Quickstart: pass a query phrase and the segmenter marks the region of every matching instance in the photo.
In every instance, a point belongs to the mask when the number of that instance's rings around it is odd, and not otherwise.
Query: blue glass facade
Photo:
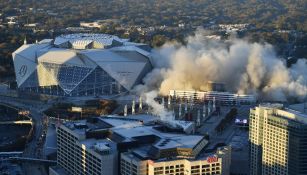
[[[44,86],[39,86],[39,79],[36,71],[32,73],[30,77],[23,83],[19,89],[21,91],[36,93],[51,95],[60,96],[86,96],[109,95],[113,95],[128,91],[122,86],[105,71],[99,67],[94,68],[88,68],[73,66],[62,65],[58,65],[50,63],[43,63],[48,72],[51,72],[55,75],[49,75],[57,78],[58,85]]]
[[[82,67],[78,66],[61,64],[45,63],[41,63],[47,71],[49,74],[49,72],[53,74],[52,76],[58,81],[59,85],[66,93],[70,93],[78,84],[80,82],[93,70],[93,68],[87,67]]]

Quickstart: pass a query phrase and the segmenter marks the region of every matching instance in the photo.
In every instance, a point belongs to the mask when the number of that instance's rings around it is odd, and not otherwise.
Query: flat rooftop
[[[263,104],[259,105],[259,107],[268,109],[269,110],[273,110],[273,114],[287,119],[292,120],[303,123],[303,124],[307,124],[307,114],[302,111],[299,110],[300,108],[299,104],[293,107],[293,106],[289,108],[284,108],[282,104],[272,104],[266,103],[268,104]]]
[[[87,139],[80,141],[80,143],[81,145],[86,148],[87,151],[92,151],[97,153],[98,154],[102,154],[100,153],[108,151],[106,152],[112,153],[116,152],[116,144],[112,141],[108,139],[99,139],[89,138],[91,139]]]
[[[155,150],[181,149],[180,148],[193,150],[199,143],[205,141],[204,136],[200,135],[188,135],[183,132],[178,132],[175,130],[172,132],[162,131],[156,128],[162,126],[162,124],[150,123],[156,121],[156,117],[148,115],[136,115],[131,117],[109,116],[95,118],[95,121],[86,120],[67,122],[64,125],[73,133],[80,135],[86,136],[84,140],[79,140],[80,144],[98,153],[97,149],[107,149],[108,147],[112,150],[116,149],[116,144],[123,144],[127,143],[132,142],[140,143],[141,148],[137,146],[135,149],[141,155],[145,157],[149,155],[144,150],[143,146],[149,146]],[[100,131],[107,133],[104,138],[95,138],[95,136],[88,137],[88,131],[93,133],[97,132],[99,137],[104,134],[99,134]],[[188,123],[178,121],[178,123],[184,126],[188,125]]]
[[[299,103],[297,104],[293,104],[288,106],[288,108],[293,110],[298,111],[302,113],[307,114],[307,103]]]
[[[189,135],[179,134],[167,133],[161,132],[155,129],[154,130],[154,126],[138,126],[140,127],[135,127],[127,129],[128,128],[116,128],[112,129],[113,132],[118,134],[126,138],[131,139],[135,138],[136,137],[147,136],[151,136],[153,135],[158,137],[161,139],[156,143],[154,145],[154,146],[160,149],[181,148],[191,148],[191,149],[199,143],[203,138],[203,136],[199,135]]]

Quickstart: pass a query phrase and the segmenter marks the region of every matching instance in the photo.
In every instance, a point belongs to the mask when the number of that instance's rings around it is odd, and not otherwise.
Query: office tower
[[[57,164],[64,169],[66,173],[73,174],[83,175],[87,174],[98,175],[110,175],[117,174],[117,169],[118,155],[116,149],[116,144],[108,139],[99,139],[92,137],[91,139],[89,135],[86,131],[87,127],[85,123],[81,121],[82,122],[69,123],[65,125],[58,126],[57,135],[57,142],[58,146],[57,155]]]
[[[306,166],[307,164],[307,115],[299,112],[282,107],[282,105],[274,104],[264,104],[250,110],[250,122],[249,129],[250,133],[249,137],[250,143],[250,174],[253,175],[307,175],[307,170]]]

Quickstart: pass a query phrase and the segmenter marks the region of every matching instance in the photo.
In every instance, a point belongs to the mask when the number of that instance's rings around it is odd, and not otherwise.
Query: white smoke
[[[163,95],[168,95],[170,89],[199,90],[204,90],[205,86],[208,81],[225,82],[228,91],[255,95],[261,100],[272,100],[285,101],[291,99],[302,100],[307,93],[306,83],[307,79],[307,64],[305,59],[301,59],[295,64],[288,68],[286,66],[285,60],[277,56],[272,45],[268,44],[251,43],[246,40],[234,38],[226,41],[210,39],[206,36],[206,32],[202,30],[197,30],[194,36],[188,37],[185,45],[174,43],[167,43],[160,48],[155,50],[153,62],[155,69],[144,78],[145,85],[136,87],[136,91],[146,92],[156,90]]]
[[[155,115],[159,116],[162,121],[169,121],[173,119],[173,113],[169,111],[167,111],[163,105],[158,103],[155,99],[158,95],[158,92],[156,91],[151,91],[144,94],[146,104],[147,104],[152,108],[150,112]]]

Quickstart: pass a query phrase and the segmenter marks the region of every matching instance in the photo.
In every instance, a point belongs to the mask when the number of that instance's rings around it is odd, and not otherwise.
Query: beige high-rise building
[[[249,129],[250,133],[249,137],[250,143],[250,175],[307,175],[307,170],[306,166],[307,164],[307,115],[299,112],[284,108],[280,105],[276,104],[265,104],[250,110],[250,125]]]
[[[57,155],[57,164],[63,169],[66,174],[76,174],[81,175],[85,174],[98,175],[113,175],[117,174],[117,170],[118,156],[115,143],[110,140],[104,139],[86,138],[86,125],[84,121],[80,121],[80,123],[69,123],[59,126],[57,132],[57,142],[58,146]],[[63,174],[62,172],[57,174]],[[53,173],[56,174],[56,172]]]
[[[120,168],[121,175],[229,175],[229,170],[231,159],[230,155],[231,155],[231,147],[224,147],[219,149],[218,149],[216,153],[205,156],[199,159],[165,159],[155,160],[145,159],[145,160],[133,153],[126,152],[121,154],[121,163]]]

